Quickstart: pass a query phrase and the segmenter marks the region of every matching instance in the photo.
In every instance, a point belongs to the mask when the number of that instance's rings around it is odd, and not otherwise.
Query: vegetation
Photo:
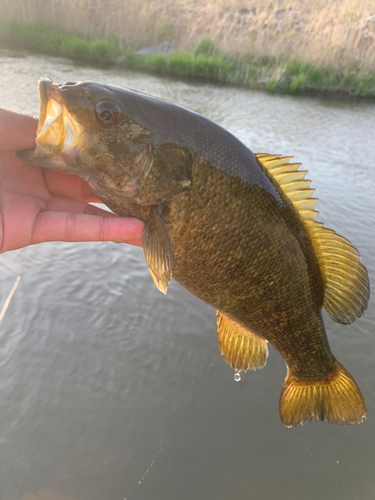
[[[33,25],[24,24],[13,21],[9,21],[0,23],[0,42],[1,46],[18,48],[41,52],[47,54],[64,56],[76,59],[103,63],[110,62],[114,62],[119,53],[117,40],[107,40],[102,38],[91,40],[81,36],[69,34],[63,31],[58,32],[50,27],[41,23],[37,23]]]
[[[285,60],[289,57],[295,60],[301,60],[319,67],[331,64],[342,69],[356,64],[359,72],[375,71],[375,23],[374,0],[172,0],[109,0],[105,1],[89,0],[1,0],[0,20],[6,21],[13,20],[27,24],[43,23],[51,26],[59,32],[64,31],[71,34],[80,33],[85,38],[110,40],[113,35],[118,38],[127,37],[122,49],[127,47],[134,50],[163,42],[171,43],[187,52],[202,51],[206,55],[218,55],[206,52],[217,47],[221,53],[237,57],[249,51],[258,58],[270,57]],[[210,45],[210,39],[215,43]]]
[[[332,64],[324,66],[317,66],[311,63],[295,60],[289,60],[285,57],[269,57],[255,58],[249,52],[237,57],[223,53],[212,38],[205,36],[198,41],[190,52],[173,52],[166,56],[159,54],[144,56],[138,55],[128,47],[125,40],[113,36],[97,38],[58,31],[45,24],[37,23],[32,25],[10,21],[0,23],[0,46],[31,50],[90,62],[109,64],[117,64],[127,68],[193,78],[203,78],[255,88],[264,88],[270,92],[299,93],[308,91],[338,93],[358,96],[375,97],[375,73],[359,73],[355,64],[345,69],[336,68]]]

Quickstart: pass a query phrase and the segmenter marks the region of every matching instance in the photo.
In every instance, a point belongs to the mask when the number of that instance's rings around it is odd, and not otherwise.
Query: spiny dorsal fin
[[[337,234],[332,230],[324,228],[323,224],[314,220],[318,213],[315,209],[315,204],[319,199],[311,197],[315,189],[310,189],[310,181],[305,179],[306,171],[298,171],[300,163],[289,163],[290,157],[281,157],[281,155],[257,154],[256,157],[261,166],[275,179],[287,198],[291,201],[301,218],[303,223],[311,238],[320,267],[324,283],[324,300],[323,307],[334,321],[345,324],[352,323],[356,318],[361,316],[367,306],[369,298],[369,280],[367,270],[360,261],[360,254],[350,242]]]
[[[231,367],[238,372],[252,370],[260,369],[264,367],[267,361],[268,353],[267,341],[257,336],[250,331],[244,328],[218,311],[217,312],[217,323],[218,329],[219,349],[224,358]]]
[[[310,220],[314,221],[318,212],[314,210],[315,204],[319,199],[311,197],[315,190],[310,188],[311,181],[305,180],[305,176],[308,170],[298,170],[302,163],[288,163],[294,157],[281,157],[281,155],[257,154],[256,157],[260,163],[268,172],[274,180],[276,180],[279,186],[287,197],[295,207],[303,220]]]

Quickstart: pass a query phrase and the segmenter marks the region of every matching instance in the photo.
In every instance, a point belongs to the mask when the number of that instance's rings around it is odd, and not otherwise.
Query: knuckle
[[[71,242],[75,240],[75,235],[77,218],[75,213],[69,213],[66,219],[66,225],[65,230],[66,240],[67,242]]]
[[[109,228],[108,219],[104,217],[102,217],[100,218],[99,227],[99,233],[98,237],[99,241],[106,241],[108,238],[109,232]]]

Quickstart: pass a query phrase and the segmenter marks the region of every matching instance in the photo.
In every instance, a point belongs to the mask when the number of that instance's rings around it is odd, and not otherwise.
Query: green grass
[[[323,67],[317,66],[301,61],[282,60],[271,57],[264,57],[257,59],[254,55],[247,52],[237,58],[221,53],[213,40],[209,36],[202,37],[191,52],[173,52],[166,56],[162,54],[139,56],[132,50],[119,48],[126,46],[126,40],[111,38],[90,39],[86,37],[56,30],[44,24],[31,25],[10,21],[0,23],[0,46],[24,49],[72,58],[77,60],[108,64],[116,64],[124,67],[143,71],[175,75],[186,78],[201,78],[253,88],[263,88],[270,92],[295,94],[309,92],[332,93],[375,98],[375,72],[371,74],[360,74],[356,68],[338,69],[331,65]]]
[[[215,43],[210,36],[203,36],[198,42],[194,48],[194,52],[195,56],[201,55],[210,56],[217,56],[219,53],[218,48],[217,48]]]
[[[117,40],[107,40],[103,38],[100,39],[90,40],[78,35],[74,35],[63,32],[57,32],[49,26],[40,23],[32,25],[24,24],[13,21],[9,21],[0,23],[0,46],[19,48],[24,49],[81,60],[105,63],[113,63],[120,54]]]

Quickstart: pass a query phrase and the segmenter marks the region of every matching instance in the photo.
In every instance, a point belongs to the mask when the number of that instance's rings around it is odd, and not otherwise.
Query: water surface
[[[222,360],[217,347],[215,311],[172,282],[166,298],[154,287],[141,249],[115,243],[47,243],[0,255],[0,300],[3,304],[17,276],[22,278],[0,327],[0,500],[246,500],[250,498],[288,500],[367,500],[375,497],[375,306],[372,300],[364,317],[349,327],[335,324],[325,315],[328,336],[335,355],[356,378],[368,405],[368,419],[362,426],[340,427],[316,422],[294,429],[284,429],[278,417],[278,401],[285,373],[285,363],[272,348],[266,369],[243,375],[241,382],[234,382],[232,369]],[[38,116],[39,108],[37,80],[44,75],[58,82],[88,79],[104,81],[154,94],[199,112],[228,129],[254,151],[292,155],[308,169],[319,199],[320,220],[352,241],[359,248],[372,280],[375,284],[375,106],[370,103],[272,95],[206,83],[189,83],[111,68],[101,69],[76,65],[68,60],[5,52],[0,54],[0,106]]]

